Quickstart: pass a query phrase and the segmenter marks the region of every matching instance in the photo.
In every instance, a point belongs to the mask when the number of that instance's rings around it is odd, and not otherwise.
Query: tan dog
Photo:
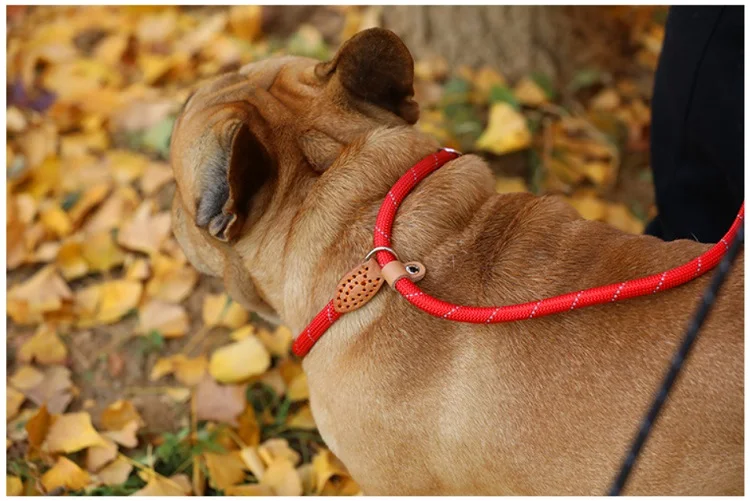
[[[709,278],[704,277],[682,287],[647,297],[521,322],[480,326],[439,320],[420,312],[387,286],[364,308],[341,317],[304,360],[314,417],[328,446],[342,459],[366,494],[604,494],[609,486]],[[171,152],[178,188],[173,207],[173,229],[188,258],[201,272],[222,277],[231,296],[246,307],[300,331],[330,299],[340,278],[370,250],[376,211],[388,190],[407,169],[440,145],[411,126],[418,118],[418,105],[412,100],[413,60],[403,43],[390,32],[376,28],[356,35],[327,64],[294,56],[254,63],[208,82],[190,98],[174,128]],[[418,259],[429,269],[420,286],[434,296],[460,304],[501,305],[528,301],[659,272],[691,260],[709,247],[690,241],[666,243],[651,237],[625,234],[605,224],[586,221],[559,199],[521,194],[494,194],[492,173],[480,158],[470,155],[454,160],[421,183],[406,199],[395,222],[393,245],[404,261]],[[741,494],[743,490],[743,258],[739,259],[638,464],[626,492],[634,494]]]

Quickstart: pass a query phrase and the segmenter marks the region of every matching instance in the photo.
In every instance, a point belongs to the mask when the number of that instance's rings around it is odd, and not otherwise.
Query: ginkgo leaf
[[[65,345],[60,339],[54,329],[46,324],[42,324],[31,338],[20,347],[18,354],[18,358],[23,362],[30,362],[35,361],[39,364],[45,365],[58,364],[62,363],[66,360],[68,351]]]
[[[536,83],[533,78],[526,76],[521,79],[516,85],[514,89],[514,93],[519,102],[528,106],[538,106],[548,101],[549,99],[545,90]]]
[[[176,380],[187,386],[194,386],[198,384],[203,380],[208,366],[208,361],[204,354],[194,358],[189,358],[181,354],[164,358],[158,360],[152,369],[150,377],[152,381],[156,380],[170,373],[174,373]]]
[[[133,496],[184,496],[190,494],[189,479],[187,488],[181,480],[177,480],[174,478],[169,478],[154,474],[143,488],[133,493]]]
[[[239,451],[240,456],[246,467],[258,480],[262,479],[266,469],[264,464],[255,447],[245,447]]]
[[[51,366],[45,370],[42,381],[34,387],[24,391],[25,395],[31,400],[38,405],[46,405],[50,412],[55,413],[63,413],[72,399],[72,392],[73,387],[70,377],[70,370],[62,366]]]
[[[252,446],[257,446],[260,442],[261,429],[254,410],[251,405],[247,405],[244,410],[237,419],[239,423],[237,430],[238,435],[245,445]]]
[[[491,106],[488,126],[476,142],[476,147],[481,150],[488,151],[500,155],[530,147],[532,138],[525,117],[506,102],[497,102]]]
[[[187,331],[189,327],[189,322],[187,312],[182,306],[155,299],[150,301],[139,310],[139,322],[138,333],[147,334],[154,330],[158,331],[164,338],[171,338],[183,336]]]
[[[57,266],[60,270],[64,278],[68,280],[76,279],[85,275],[89,272],[89,266],[82,254],[83,250],[83,245],[80,239],[70,239],[62,244],[58,250],[55,260]]]
[[[141,190],[147,195],[151,195],[157,192],[160,188],[173,179],[173,172],[169,165],[156,162],[149,163],[140,179]]]
[[[287,327],[282,325],[276,328],[273,333],[265,329],[260,329],[257,334],[258,338],[260,339],[271,354],[277,356],[285,356],[289,352],[293,339],[292,331]]]
[[[21,406],[25,400],[25,395],[11,387],[6,387],[6,421],[11,419],[17,415],[19,411]]]
[[[198,280],[198,275],[195,269],[183,262],[161,254],[153,254],[151,258],[152,275],[146,286],[146,294],[150,297],[173,303],[179,303],[186,299],[195,286]]]
[[[303,372],[297,376],[289,383],[287,391],[287,397],[294,402],[309,399],[309,389],[307,383],[307,375]]]
[[[130,422],[136,422],[139,426],[143,424],[143,420],[134,405],[129,400],[117,400],[108,406],[102,413],[100,417],[101,426],[104,430],[113,431],[123,430]]]
[[[266,485],[254,484],[246,484],[244,485],[237,485],[229,487],[225,490],[225,495],[230,496],[271,496],[275,494],[272,488]]]
[[[246,401],[245,392],[245,385],[220,385],[210,377],[204,377],[203,381],[195,388],[196,415],[199,420],[208,420],[226,423],[237,427],[237,417],[242,413],[245,408]]]
[[[501,178],[498,178],[496,182],[495,189],[496,193],[501,193],[528,192],[528,188],[524,179],[519,177],[505,177]]]
[[[52,421],[52,417],[48,411],[46,406],[42,405],[34,415],[26,422],[25,427],[28,437],[29,445],[33,448],[37,449],[41,447],[47,436]]]
[[[123,457],[119,457],[100,470],[96,476],[100,482],[101,482],[105,485],[113,486],[122,484],[127,481],[128,478],[133,469],[133,465]]]
[[[89,474],[78,466],[74,462],[63,456],[58,458],[56,464],[41,477],[41,482],[45,490],[49,492],[59,488],[63,488],[69,490],[80,490],[87,486],[91,480]]]
[[[16,322],[22,324],[41,322],[43,313],[61,310],[64,302],[73,300],[73,294],[66,283],[57,272],[54,266],[48,264],[24,283],[14,286],[8,291],[7,300],[7,307],[8,315]]]
[[[235,5],[230,8],[229,15],[229,26],[234,34],[239,38],[247,42],[252,42],[261,35],[262,17],[262,7],[259,5]]]
[[[246,323],[248,319],[248,312],[237,303],[231,300],[227,294],[219,294],[217,295],[206,295],[203,305],[202,314],[204,325],[208,327],[219,326],[225,326],[231,329],[237,329]]]
[[[280,496],[298,496],[302,495],[302,482],[292,462],[285,458],[275,458],[271,464],[269,464],[267,469],[264,474],[260,484],[270,487],[275,495]]]
[[[249,324],[235,330],[230,334],[230,338],[235,341],[239,341],[247,337],[255,334],[256,330],[255,325]]]
[[[317,490],[317,494],[321,493],[330,479],[335,476],[349,476],[348,472],[343,464],[330,450],[324,449],[317,454],[312,460],[312,464],[315,474],[315,483]]]
[[[136,307],[140,300],[143,288],[141,282],[126,280],[113,280],[90,286],[76,293],[76,302],[80,309],[80,321],[83,325],[94,324],[110,324],[116,322]]]
[[[267,465],[269,465],[277,459],[283,458],[289,461],[295,466],[300,460],[300,455],[293,449],[289,445],[288,441],[285,439],[272,438],[265,441],[258,448],[258,455],[264,460]]]
[[[168,235],[170,230],[170,215],[167,211],[151,215],[152,205],[149,201],[142,203],[136,211],[132,219],[124,224],[118,234],[117,240],[119,244],[128,249],[140,251],[148,254],[152,254],[157,252]]]
[[[23,483],[19,477],[6,474],[6,496],[21,496],[23,492]]]
[[[253,335],[242,340],[220,348],[213,353],[210,360],[209,373],[218,381],[224,383],[234,383],[246,380],[252,376],[261,374],[270,366],[271,358],[263,344]]]
[[[125,447],[130,448],[137,447],[138,441],[136,433],[140,426],[139,422],[134,420],[128,423],[121,429],[114,431],[107,431],[102,433],[102,436],[115,442]]]
[[[81,254],[91,271],[98,272],[106,272],[117,266],[121,265],[124,261],[125,255],[116,244],[110,231],[101,231],[87,234],[81,249]]]
[[[96,472],[114,460],[118,454],[118,448],[116,443],[108,439],[104,439],[102,445],[96,445],[88,448],[86,454],[86,469],[91,472]]]
[[[208,452],[203,455],[209,475],[209,483],[215,488],[223,490],[240,483],[244,480],[246,467],[236,450],[226,454],[220,454]]]
[[[22,391],[27,391],[41,384],[44,379],[44,373],[30,365],[22,365],[9,379],[9,383],[15,388]]]
[[[51,424],[46,438],[45,445],[50,452],[72,453],[92,446],[105,444],[103,438],[97,433],[92,424],[90,415],[86,412],[77,412],[54,417]]]

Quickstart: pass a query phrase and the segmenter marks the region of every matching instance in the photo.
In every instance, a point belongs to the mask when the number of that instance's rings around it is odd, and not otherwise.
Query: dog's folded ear
[[[373,28],[360,32],[346,42],[331,61],[318,64],[315,69],[316,76],[324,80],[337,76],[344,88],[353,95],[393,112],[412,125],[419,119],[419,108],[413,97],[414,62],[408,49],[396,34],[388,30],[380,28]]]
[[[196,218],[196,225],[207,230],[214,237],[223,242],[230,242],[239,235],[247,218],[252,198],[261,188],[271,176],[274,171],[274,165],[272,157],[257,137],[249,130],[248,124],[240,123],[232,133],[229,144],[220,146],[219,150],[209,157],[211,164],[203,168],[200,183],[202,191],[197,205]]]

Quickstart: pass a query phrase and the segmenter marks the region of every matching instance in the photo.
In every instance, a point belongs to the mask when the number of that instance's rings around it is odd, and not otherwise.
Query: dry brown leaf
[[[57,272],[54,266],[47,265],[29,279],[21,284],[14,286],[8,291],[7,308],[8,315],[16,322],[20,324],[39,323],[43,320],[42,314],[60,310],[65,302],[73,300],[73,295],[66,283]]]
[[[86,412],[77,412],[53,417],[45,442],[47,449],[53,453],[59,452],[66,453],[72,453],[92,446],[105,444],[104,439],[97,433],[92,424],[90,415]]]
[[[56,414],[63,413],[72,399],[72,395],[71,391],[73,387],[70,377],[70,370],[62,366],[51,366],[44,371],[44,377],[41,383],[30,389],[24,392],[28,398],[38,405],[45,404],[50,412]]]
[[[113,486],[122,484],[127,481],[128,478],[133,469],[133,465],[123,457],[119,457],[102,469],[97,474],[97,479],[105,485]]]
[[[18,353],[18,357],[20,361],[28,363],[35,361],[39,364],[43,365],[60,364],[64,363],[67,357],[68,351],[66,346],[60,339],[55,330],[47,324],[42,324],[37,330],[35,334],[21,346]]]
[[[6,421],[10,420],[17,415],[19,411],[21,406],[25,400],[24,394],[18,391],[11,387],[6,387]]]
[[[142,334],[147,334],[155,330],[161,335],[166,338],[172,338],[184,336],[189,327],[189,321],[187,313],[182,306],[155,299],[150,301],[140,309],[138,332]]]
[[[252,336],[218,349],[212,354],[209,367],[210,374],[218,381],[224,383],[234,383],[246,380],[252,376],[261,374],[267,370],[270,365],[271,359],[269,353],[260,341],[256,337]]]
[[[246,399],[245,393],[246,385],[220,385],[213,379],[209,377],[205,377],[195,389],[196,415],[199,420],[207,420],[221,422],[236,426],[238,425],[237,418],[240,413],[245,409]]]
[[[139,422],[134,420],[128,423],[122,428],[116,431],[108,431],[101,434],[105,437],[127,448],[133,448],[137,446],[138,442],[136,433],[140,426]]]
[[[240,483],[244,480],[246,467],[236,450],[226,454],[219,454],[207,452],[203,455],[209,474],[209,483],[215,488],[223,490]]]
[[[150,254],[158,252],[162,244],[169,234],[171,227],[171,221],[170,214],[166,212],[151,214],[153,204],[149,201],[144,201],[136,211],[132,219],[124,224],[118,234],[117,242],[125,248]]]
[[[227,294],[222,294],[212,295],[210,294],[205,297],[202,310],[202,316],[205,327],[225,326],[231,329],[237,329],[247,323],[248,317],[248,312],[237,303],[231,300]]]
[[[166,184],[173,179],[173,172],[169,165],[162,163],[152,162],[149,163],[140,179],[140,186],[145,195],[150,196],[154,194]]]
[[[117,458],[118,452],[118,447],[116,443],[111,440],[104,438],[102,445],[96,445],[88,448],[86,454],[86,469],[91,472],[96,472]]]
[[[301,496],[303,491],[301,480],[292,462],[285,458],[275,458],[266,470],[260,483],[271,488],[275,495],[282,496]]]
[[[41,484],[48,493],[58,488],[63,488],[67,490],[80,490],[87,486],[91,480],[88,473],[80,468],[74,462],[63,456],[58,458],[57,463],[41,477]]]

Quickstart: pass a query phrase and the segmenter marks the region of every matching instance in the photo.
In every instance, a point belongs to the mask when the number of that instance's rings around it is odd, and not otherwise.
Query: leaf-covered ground
[[[306,380],[298,360],[289,352],[292,334],[287,328],[267,325],[228,299],[219,281],[200,276],[188,263],[171,234],[169,208],[175,184],[167,161],[169,134],[180,105],[200,79],[270,55],[288,53],[328,59],[342,39],[381,22],[379,7],[323,7],[305,23],[270,31],[268,19],[284,18],[283,8],[233,7],[8,7],[7,210],[7,488],[9,494],[217,494],[238,495],[357,494],[360,489],[321,440],[310,412]],[[634,65],[616,73],[582,67],[571,82],[555,84],[545,75],[531,74],[516,82],[505,81],[501,68],[450,68],[440,58],[416,61],[416,92],[423,111],[418,126],[439,138],[444,145],[483,155],[498,174],[497,191],[530,191],[564,197],[584,215],[638,234],[653,212],[650,176],[647,163],[650,88],[663,33],[663,10],[650,9],[636,16],[630,41]]]

